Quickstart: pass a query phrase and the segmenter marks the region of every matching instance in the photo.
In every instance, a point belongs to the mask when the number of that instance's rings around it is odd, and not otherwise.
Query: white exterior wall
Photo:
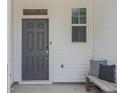
[[[109,64],[117,64],[117,10],[116,12],[117,8],[117,1],[115,0],[94,0],[94,42],[95,40],[94,45],[94,50],[95,56],[96,58],[100,58],[107,59]]]
[[[14,40],[13,36],[14,38],[13,25],[13,0],[8,0],[7,5],[8,3],[8,13],[7,17],[8,15],[7,19],[8,17],[7,24],[8,22],[7,27],[8,25],[7,30],[7,55],[8,69],[8,86],[9,88],[14,81]]]
[[[17,81],[21,81],[21,45],[22,47],[21,42],[22,38],[21,33],[21,22],[22,18],[41,18],[46,16],[23,16],[23,9],[32,8],[30,9],[38,8],[42,9],[47,8],[48,10],[48,17],[50,22],[49,25],[49,41],[51,41],[53,42],[52,46],[49,47],[50,51],[49,52],[50,73],[50,81],[53,82],[77,82],[84,81],[84,73],[86,73],[89,69],[89,61],[93,56],[93,41],[92,14],[92,1],[90,0],[14,0],[14,70],[14,80]],[[87,33],[87,42],[85,43],[72,43],[71,36],[71,9],[74,8],[79,8],[82,7],[87,8],[88,17],[87,26],[88,26]],[[64,69],[63,69],[59,66],[62,64],[64,64]]]

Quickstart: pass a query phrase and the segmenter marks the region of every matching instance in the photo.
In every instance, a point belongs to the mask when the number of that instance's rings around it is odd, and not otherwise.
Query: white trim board
[[[44,80],[43,81],[39,80],[35,81],[31,80],[32,81],[23,81],[18,83],[21,84],[52,84],[52,82]]]

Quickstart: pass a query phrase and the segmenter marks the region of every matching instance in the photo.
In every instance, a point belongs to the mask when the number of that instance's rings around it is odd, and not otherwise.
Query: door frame
[[[50,34],[49,34],[50,32],[49,32],[50,30],[49,29],[50,27],[49,27],[50,21],[48,16],[43,16],[43,17],[40,16],[40,17],[39,16],[24,16],[21,18],[21,40],[22,40],[22,21],[23,19],[45,19],[48,20],[48,46],[49,46],[48,50],[49,50],[49,54],[48,55],[49,55],[49,59],[48,59],[48,67],[49,67],[48,69],[49,71],[48,74],[49,74],[49,80],[22,80],[22,51],[21,51],[21,81],[19,82],[19,84],[52,84],[52,81],[51,81],[51,72],[52,70],[51,70],[51,64],[50,64],[50,45],[49,42],[50,40],[49,40]],[[21,41],[21,45],[22,45],[22,41]],[[22,46],[21,46],[21,50],[22,50]]]

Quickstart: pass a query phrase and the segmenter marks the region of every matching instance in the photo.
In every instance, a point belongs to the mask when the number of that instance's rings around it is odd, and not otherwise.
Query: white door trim
[[[21,84],[52,84],[52,82],[44,80],[43,81],[39,80],[37,81],[22,81],[18,83]]]
[[[21,62],[21,81],[19,81],[19,84],[52,84],[51,77],[52,68],[50,67],[52,67],[51,64],[52,66],[50,59],[51,58],[50,55],[51,54],[50,51],[51,47],[50,49],[50,44],[49,45],[49,80],[29,80],[31,81],[25,80],[27,81],[22,80],[22,59]],[[37,15],[39,16],[35,15],[37,16],[22,16],[21,21],[21,41],[22,39],[22,19],[29,19],[27,18],[32,19],[48,19],[49,21],[48,20],[49,32],[49,38],[48,36],[49,40],[50,43],[50,32],[51,31],[50,28],[50,20],[48,16],[41,16]],[[22,51],[21,52],[21,60],[22,58]],[[21,50],[22,50],[22,46],[21,45]],[[22,41],[21,42],[22,44]]]

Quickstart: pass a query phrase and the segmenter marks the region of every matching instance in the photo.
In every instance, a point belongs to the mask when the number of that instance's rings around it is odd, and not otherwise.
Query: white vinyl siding
[[[109,64],[117,64],[117,0],[95,0],[94,3],[94,39],[95,43],[94,41],[95,48],[94,53],[95,51],[95,57],[98,58],[107,59]]]
[[[83,75],[89,71],[89,61],[92,57],[93,59],[93,42],[92,13],[92,1],[90,0],[42,0],[38,1],[32,0],[14,0],[14,64],[14,77],[15,81],[20,81],[21,83],[21,39],[22,41],[21,32],[21,19],[26,17],[26,18],[30,17],[31,18],[45,18],[45,16],[23,16],[23,9],[32,9],[34,8],[39,9],[37,8],[44,9],[48,9],[48,14],[47,18],[49,18],[49,41],[53,43],[49,47],[49,54],[50,74],[50,81],[53,82],[79,82],[84,81],[85,75]],[[71,37],[72,31],[71,27],[72,27],[71,17],[72,13],[72,8],[76,8],[79,7],[83,7],[87,8],[87,43],[72,43]],[[63,63],[64,67],[62,70],[61,66]]]

